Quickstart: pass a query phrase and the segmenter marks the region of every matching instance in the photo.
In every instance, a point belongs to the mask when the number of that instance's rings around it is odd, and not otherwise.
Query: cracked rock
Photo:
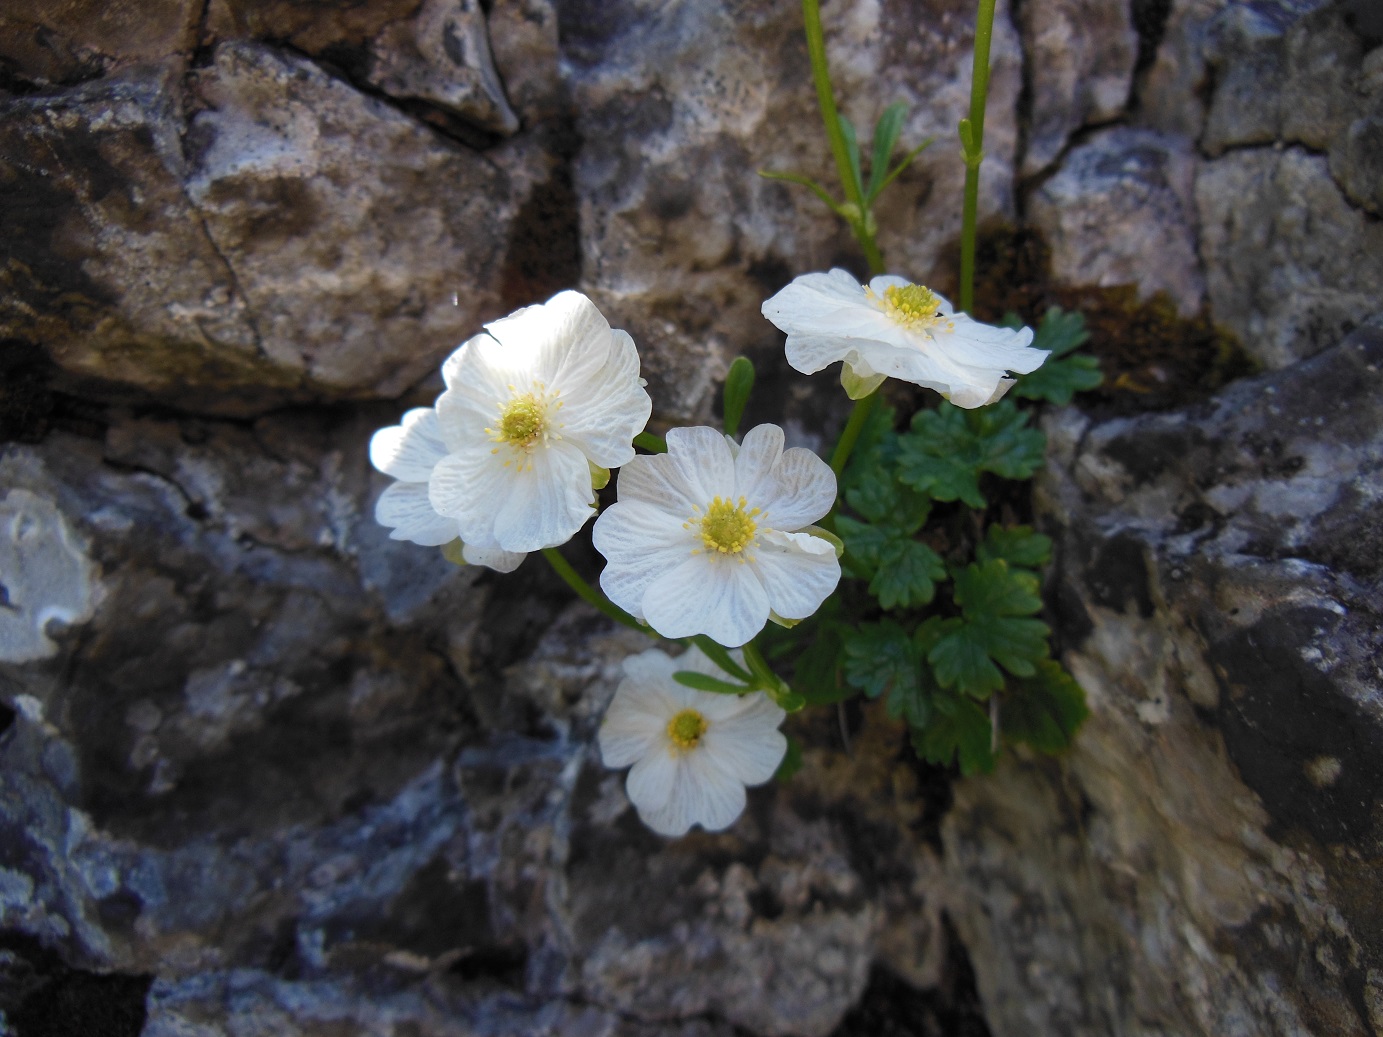
[[[1084,126],[1109,121],[1123,111],[1129,97],[1139,40],[1132,24],[1130,4],[1110,0],[1060,0],[1056,2],[1025,3],[1018,6],[1031,99],[1027,144],[1022,172],[1028,176],[1049,166],[1061,154],[1073,132]]]
[[[1383,451],[1383,334],[1373,321],[1313,360],[1239,384],[1197,409],[1094,424],[1072,411],[1048,419],[1055,460],[1041,488],[1058,543],[1059,614],[1066,661],[1087,692],[1093,713],[1068,757],[1055,760],[1017,756],[1002,764],[994,781],[963,783],[943,827],[954,918],[973,955],[992,1032],[1095,1036],[1112,1033],[1261,1034],[1325,1033],[1366,1037],[1378,1025],[1377,1003],[1358,996],[1383,961],[1383,927],[1371,876],[1380,836],[1383,724],[1378,615],[1383,556],[1376,496]]]
[[[1145,130],[1118,128],[1097,134],[1069,153],[1059,170],[1030,199],[1030,218],[1051,245],[1053,275],[1068,284],[1135,285],[1142,299],[1161,291],[1170,294],[1181,314],[1191,316],[1200,310],[1206,289],[1196,253],[1196,217],[1194,187],[1197,159],[1185,140]]]
[[[1236,332],[1247,352],[1269,368],[1281,368],[1326,348],[1378,309],[1378,286],[1383,283],[1383,224],[1351,205],[1331,177],[1326,159],[1301,149],[1254,148],[1234,151],[1200,166],[1195,188],[1209,298],[1214,318]]]
[[[492,60],[485,15],[478,0],[425,0],[414,19],[392,23],[371,42],[369,81],[389,95],[430,102],[448,109],[487,130],[507,136],[518,130],[518,118],[510,106]]]

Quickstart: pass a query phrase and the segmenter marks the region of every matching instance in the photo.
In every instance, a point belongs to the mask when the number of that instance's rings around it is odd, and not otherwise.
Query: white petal
[[[392,529],[391,539],[406,540],[425,546],[440,546],[455,540],[460,535],[456,520],[438,514],[431,504],[426,483],[396,482],[385,489],[376,503],[375,518],[378,523]]]
[[[989,326],[972,320],[963,313],[951,317],[947,326],[954,326],[954,331],[935,331],[935,337],[951,359],[967,366],[1005,370],[1021,373],[1029,373],[1041,365],[1048,355],[1048,351],[1031,348],[1033,333],[1031,328],[1012,329]]]
[[[467,564],[484,566],[502,573],[508,573],[517,568],[526,557],[526,553],[505,551],[499,548],[483,547],[471,544],[463,544],[462,555]]]
[[[578,377],[585,366],[598,368],[605,362],[611,327],[591,300],[579,292],[563,291],[544,304],[524,308],[507,317],[487,324],[486,328],[503,346],[511,363],[519,363],[550,387],[561,388],[563,372],[567,378]]]
[[[700,747],[684,756],[683,778],[674,789],[673,797],[682,796],[687,800],[686,810],[693,822],[699,824],[708,831],[721,831],[733,824],[744,810],[746,797],[744,785],[711,754]]]
[[[761,509],[760,523],[768,528],[793,532],[817,521],[829,512],[836,499],[837,480],[829,465],[812,452],[803,448],[791,448],[784,452],[775,469],[771,493],[754,501]]]
[[[592,543],[608,562],[600,577],[600,585],[608,597],[627,612],[642,618],[642,600],[648,585],[660,575],[674,568],[690,557],[696,544],[679,519],[644,501],[631,500],[617,502],[600,514],[592,530]]]
[[[781,617],[788,619],[803,619],[813,614],[840,581],[840,569],[833,545],[823,539],[803,533],[787,533],[772,531],[761,536],[750,565],[762,582],[770,608]]]
[[[591,487],[589,467],[584,456],[573,446],[563,441],[533,450],[524,469],[513,474],[504,497],[490,502],[493,513],[493,533],[500,547],[508,551],[533,551],[566,543],[592,516],[595,496]]]
[[[666,726],[676,710],[669,710],[667,697],[637,681],[628,680],[621,682],[599,729],[598,738],[602,759],[607,768],[627,767],[653,752],[667,753]]]
[[[648,623],[664,637],[674,638],[705,634],[718,643],[730,647],[743,645],[762,629],[768,618],[769,599],[753,567],[731,559],[696,555],[652,581],[643,595],[643,613]]]
[[[699,748],[715,758],[722,768],[746,785],[758,785],[771,779],[781,763],[787,748],[786,738],[777,729],[786,714],[762,694],[746,697],[747,707],[735,718],[709,727]]]
[[[372,465],[381,472],[403,482],[426,483],[433,467],[447,452],[435,412],[432,408],[415,408],[404,414],[399,425],[380,429],[372,436],[369,453]]]
[[[671,428],[665,437],[668,448],[667,454],[653,456],[668,459],[676,466],[676,479],[687,488],[686,495],[703,508],[715,497],[729,498],[734,495],[736,487],[734,454],[725,436],[718,430],[705,426]]]
[[[762,424],[752,429],[744,435],[739,451],[735,458],[736,494],[745,496],[750,506],[763,508],[765,503],[777,496],[775,470],[783,452],[784,436],[782,429],[775,424]]]
[[[472,446],[449,454],[437,463],[428,484],[429,495],[432,505],[439,513],[456,519],[464,541],[487,546],[498,546],[493,530],[493,514],[496,501],[504,498],[514,477],[513,464],[506,468],[503,457],[488,443],[483,446]]]
[[[631,801],[640,811],[660,809],[668,803],[678,783],[679,759],[665,746],[658,750],[642,756],[633,766],[628,776],[626,790]]]
[[[609,468],[624,466],[635,456],[631,440],[644,428],[651,413],[651,398],[640,383],[638,357],[632,338],[622,331],[611,331],[606,361],[586,382],[572,381],[562,372],[556,385],[563,392],[562,434],[599,465]]]
[[[830,318],[843,308],[867,304],[868,300],[861,285],[850,273],[835,267],[828,273],[811,273],[799,276],[763,304],[761,310],[764,316],[782,330],[789,333],[810,328],[824,318]]]

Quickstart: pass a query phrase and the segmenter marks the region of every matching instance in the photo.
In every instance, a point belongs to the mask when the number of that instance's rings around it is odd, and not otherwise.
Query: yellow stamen
[[[753,541],[757,528],[754,518],[760,514],[760,508],[749,509],[745,498],[741,496],[736,504],[717,496],[708,506],[704,518],[690,520],[686,525],[698,524],[701,542],[708,551],[731,555],[740,555]]]
[[[885,289],[882,299],[885,311],[894,321],[908,328],[922,328],[932,325],[940,316],[941,300],[934,292],[922,285],[910,284],[905,286],[892,286]]]
[[[667,734],[674,746],[684,752],[696,748],[708,728],[708,724],[703,715],[694,709],[684,709],[673,717],[667,725]]]

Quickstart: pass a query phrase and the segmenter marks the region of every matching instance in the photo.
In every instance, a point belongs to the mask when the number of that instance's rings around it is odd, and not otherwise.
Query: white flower
[[[445,455],[432,470],[427,489],[435,512],[455,521],[464,542],[513,552],[532,551],[563,544],[590,518],[595,500],[592,478],[633,458],[632,438],[645,427],[652,405],[640,379],[638,354],[628,333],[611,328],[593,303],[579,292],[565,291],[544,304],[528,307],[486,326],[489,332],[470,339],[445,362],[442,371],[447,388],[437,401],[438,430]]]
[[[777,729],[786,714],[760,691],[740,696],[699,691],[679,684],[672,677],[677,670],[690,670],[723,679],[728,677],[694,647],[675,660],[655,648],[624,660],[624,676],[606,713],[598,737],[603,763],[612,769],[633,765],[627,780],[627,793],[644,823],[661,835],[681,836],[695,823],[715,832],[732,825],[746,806],[745,786],[769,781],[786,753],[786,739]]]
[[[836,586],[841,574],[834,547],[825,539],[800,531],[828,513],[836,496],[836,479],[828,466],[806,448],[783,449],[783,431],[772,424],[758,426],[745,436],[742,447],[709,427],[675,428],[667,434],[667,454],[637,456],[619,473],[618,502],[607,509],[593,526],[593,544],[609,561],[599,581],[610,600],[670,639],[703,633],[726,646],[741,646],[762,629],[770,614],[796,621],[811,615]]]
[[[391,528],[390,539],[407,540],[425,546],[442,546],[457,540],[461,535],[457,520],[439,514],[432,506],[428,492],[428,481],[435,466],[446,454],[435,410],[428,408],[416,408],[405,413],[400,424],[378,430],[371,439],[370,460],[378,470],[399,480],[385,489],[376,503],[375,518],[380,524]],[[466,562],[490,567],[501,572],[510,572],[521,563],[526,554],[503,551],[493,544],[488,547],[464,542],[461,552]]]
[[[847,272],[839,268],[823,273],[801,275],[762,305],[763,315],[787,334],[786,355],[791,367],[810,375],[837,361],[845,361],[841,379],[852,399],[868,395],[888,376],[937,390],[959,407],[976,408],[997,399],[1014,383],[1003,375],[1008,371],[1026,374],[1040,366],[1049,353],[1030,347],[1032,329],[1013,330],[986,325],[953,311],[951,304],[939,294],[895,276],[879,276],[863,287]]]

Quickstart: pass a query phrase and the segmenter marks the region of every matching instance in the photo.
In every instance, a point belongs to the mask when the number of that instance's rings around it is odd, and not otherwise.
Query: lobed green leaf
[[[995,759],[992,749],[993,736],[992,723],[986,711],[971,699],[944,695],[935,699],[933,716],[925,728],[914,729],[912,740],[917,754],[929,762],[945,766],[958,757],[961,772],[966,775],[993,770]]]
[[[1034,675],[1014,682],[1011,695],[1006,695],[1002,702],[1001,727],[1006,737],[1016,742],[1023,742],[1044,753],[1056,753],[1068,747],[1076,731],[1089,714],[1083,690],[1065,669],[1055,660],[1042,660],[1037,663]]]
[[[1035,569],[1045,565],[1050,557],[1052,542],[1049,537],[1036,533],[1028,526],[1004,527],[992,524],[986,531],[986,537],[976,549],[976,559],[982,563],[1000,559],[1015,567]]]

